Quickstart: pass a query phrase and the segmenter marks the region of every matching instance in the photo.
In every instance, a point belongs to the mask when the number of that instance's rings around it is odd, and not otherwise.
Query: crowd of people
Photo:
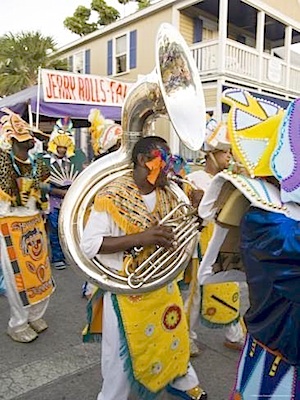
[[[205,166],[189,173],[180,165],[190,186],[182,186],[181,197],[186,202],[191,202],[201,222],[197,243],[191,256],[188,295],[185,299],[180,289],[182,274],[161,287],[145,293],[123,294],[97,287],[87,282],[83,284],[82,296],[87,297],[87,325],[83,333],[84,341],[101,339],[101,370],[103,381],[97,400],[127,400],[132,389],[144,400],[153,399],[164,390],[181,399],[206,400],[205,382],[200,382],[189,358],[199,354],[196,331],[202,324],[213,329],[224,328],[224,346],[241,354],[230,400],[277,398],[300,400],[300,364],[299,333],[300,327],[299,280],[299,185],[297,142],[299,129],[300,99],[293,101],[286,111],[271,103],[253,97],[244,90],[231,89],[224,92],[222,99],[230,108],[226,124],[209,117],[202,151],[205,156]],[[75,148],[70,117],[58,120],[50,136],[33,128],[18,115],[5,108],[1,123],[0,148],[0,295],[5,293],[10,309],[7,333],[15,341],[25,343],[35,340],[47,327],[44,315],[55,286],[50,268],[65,269],[66,263],[58,234],[59,212],[65,195],[87,162],[81,151]],[[86,221],[80,243],[81,250],[89,260],[96,258],[117,274],[124,276],[129,264],[132,271],[152,254],[158,246],[169,250],[176,247],[174,232],[170,226],[159,223],[179,202],[169,189],[169,176],[180,174],[168,143],[160,136],[146,136],[136,141],[131,154],[132,169],[116,178],[98,191]],[[121,142],[122,131],[120,126],[102,117],[98,110],[92,110],[89,118],[92,147],[96,159],[117,150]],[[240,313],[240,293],[237,275],[227,271],[242,265],[249,290],[250,307],[243,317]],[[47,150],[37,155],[31,154],[35,138],[45,141]],[[234,229],[236,235],[234,246],[229,239]]]

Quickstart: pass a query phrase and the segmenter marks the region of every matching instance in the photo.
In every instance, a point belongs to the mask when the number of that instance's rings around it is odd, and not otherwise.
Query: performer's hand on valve
[[[172,228],[168,226],[160,225],[155,225],[150,228],[146,229],[144,232],[140,233],[141,246],[146,247],[154,244],[165,248],[170,248],[174,247],[174,234]]]

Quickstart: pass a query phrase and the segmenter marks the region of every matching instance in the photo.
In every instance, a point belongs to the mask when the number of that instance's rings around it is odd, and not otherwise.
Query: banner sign
[[[44,98],[44,102],[68,103],[89,104],[111,106],[122,106],[125,97],[130,84],[95,75],[85,74],[77,74],[64,71],[42,69],[42,83]]]

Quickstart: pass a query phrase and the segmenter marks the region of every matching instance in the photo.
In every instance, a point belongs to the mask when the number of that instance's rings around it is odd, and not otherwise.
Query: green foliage
[[[92,10],[97,12],[99,16],[98,19],[98,25],[102,26],[103,25],[108,25],[113,22],[117,20],[120,16],[119,12],[114,8],[110,6],[108,6],[104,0],[92,0],[91,7]]]
[[[0,96],[2,97],[19,91],[37,83],[38,71],[38,67],[53,69],[67,70],[67,65],[66,61],[56,59],[52,60],[48,55],[55,50],[56,46],[54,39],[48,36],[44,36],[39,32],[21,32],[17,34],[8,33],[0,37]]]
[[[131,2],[133,2],[137,3],[138,7],[139,10],[143,9],[147,7],[151,4],[151,0],[118,0],[119,3],[125,5]]]
[[[149,6],[151,4],[150,1],[151,0],[137,0],[138,5],[138,9],[140,10],[145,8]]]
[[[67,17],[64,21],[64,26],[72,32],[82,36],[86,35],[96,30],[97,30],[97,24],[95,23],[88,23],[91,14],[91,10],[83,6],[79,6],[75,11],[72,17]]]
[[[64,21],[64,26],[72,32],[77,34],[81,36],[84,36],[98,29],[102,26],[106,26],[120,18],[120,14],[115,8],[108,5],[105,0],[92,0],[91,5],[91,10],[83,6],[79,6],[71,17],[67,17]],[[125,5],[131,2],[137,3],[139,10],[144,8],[150,5],[150,0],[118,0],[119,3]],[[98,14],[97,23],[88,23],[91,15],[91,11],[94,11]]]

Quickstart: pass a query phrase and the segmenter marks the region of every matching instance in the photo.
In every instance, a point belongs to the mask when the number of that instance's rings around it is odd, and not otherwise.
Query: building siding
[[[193,44],[194,34],[193,35],[194,23],[193,18],[181,13],[180,15],[179,28],[179,29],[181,33],[188,45],[189,45]]]
[[[110,76],[110,78],[117,78],[126,81],[135,81],[139,74],[149,74],[155,66],[155,46],[156,37],[159,26],[165,22],[172,23],[172,9],[170,8],[155,14],[150,15],[145,18],[137,20],[133,23],[117,27],[118,29],[110,31],[106,34],[98,38],[94,38],[89,42],[78,46],[64,53],[60,58],[67,58],[71,56],[76,52],[90,50],[90,64],[91,74],[107,76],[107,44],[109,40],[113,40],[116,36],[120,36],[126,33],[130,34],[131,31],[136,30],[136,42],[137,46],[136,57],[136,68],[131,69],[125,73]]]
[[[277,11],[281,13],[283,17],[288,17],[298,22],[297,25],[299,24],[300,18],[300,6],[298,0],[289,0],[285,1],[281,0],[265,0],[261,3],[267,4],[266,5],[271,7],[275,10],[277,15]]]
[[[204,88],[204,93],[206,105],[206,108],[207,110],[212,109],[216,107],[217,99],[217,89],[216,87],[214,88]]]

